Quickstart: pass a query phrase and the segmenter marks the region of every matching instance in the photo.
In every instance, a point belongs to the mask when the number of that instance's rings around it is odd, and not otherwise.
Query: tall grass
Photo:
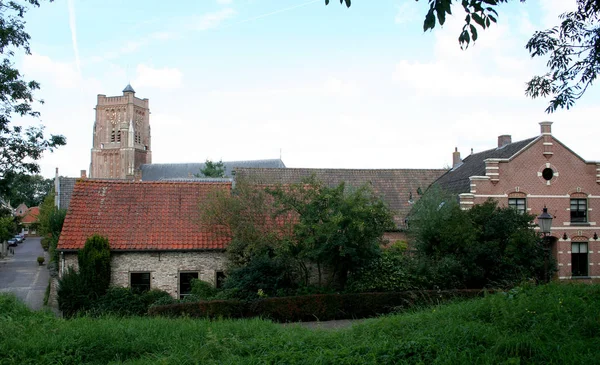
[[[116,363],[139,364],[251,364],[270,363],[293,364],[465,364],[593,364],[600,360],[600,285],[551,284],[538,287],[524,287],[478,299],[369,320],[347,329],[337,330],[313,330],[296,326],[286,327],[258,319],[244,320],[207,320],[153,318],[80,318],[69,320],[55,318],[49,313],[30,311],[12,296],[0,296],[0,364],[96,364]]]

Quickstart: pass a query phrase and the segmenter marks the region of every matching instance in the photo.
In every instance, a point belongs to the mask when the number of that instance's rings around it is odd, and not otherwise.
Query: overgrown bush
[[[406,254],[404,250],[389,249],[383,252],[382,256],[356,271],[350,276],[347,287],[347,292],[380,292],[403,291],[419,287],[413,275],[414,258]]]
[[[466,211],[460,209],[455,197],[433,188],[415,204],[409,223],[410,231],[413,238],[417,263],[414,277],[419,278],[420,284],[427,288],[458,288],[511,287],[527,280],[544,281],[544,263],[547,259],[550,276],[556,269],[556,264],[550,252],[546,251],[540,237],[534,230],[533,215],[522,214],[509,207],[499,207],[497,202],[489,200]]]
[[[207,300],[211,299],[218,293],[218,289],[217,289],[211,284],[207,282],[197,279],[192,279],[191,284],[192,288],[191,290],[191,294],[203,300]]]
[[[251,301],[225,300],[221,301],[204,301],[193,303],[179,303],[168,305],[154,306],[149,311],[149,315],[174,316],[186,316],[202,318],[217,318],[262,317],[267,318],[280,322],[286,322],[326,320],[370,317],[418,306],[438,304],[442,302],[457,298],[470,298],[483,294],[478,290],[457,290],[453,291],[418,291],[378,293],[330,294],[268,298]]]
[[[78,261],[80,274],[91,294],[97,298],[103,295],[109,287],[111,277],[110,254],[109,242],[106,238],[99,235],[93,235],[87,239],[84,248],[78,251]]]
[[[88,311],[92,303],[90,296],[90,291],[81,275],[71,267],[69,267],[64,275],[59,279],[57,292],[59,309],[62,311],[65,317],[71,317],[82,311]]]
[[[108,315],[121,316],[140,316],[146,314],[147,308],[139,295],[132,292],[129,288],[119,287],[112,287],[107,290],[105,294],[97,299],[93,302],[89,313],[96,316]]]
[[[157,289],[153,289],[148,291],[144,292],[139,295],[141,300],[146,308],[146,309],[158,301],[162,300],[166,298],[170,299],[171,301],[173,300],[169,293],[165,291]]]
[[[265,255],[255,257],[245,266],[231,270],[224,283],[224,288],[232,291],[236,298],[244,300],[250,300],[258,298],[258,293],[260,289],[266,296],[275,296],[279,290],[295,290],[298,286],[288,266],[280,260],[276,258],[271,258]]]

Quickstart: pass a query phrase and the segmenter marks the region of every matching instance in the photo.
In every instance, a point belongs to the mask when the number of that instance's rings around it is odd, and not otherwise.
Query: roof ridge
[[[485,153],[495,151],[502,149],[506,149],[506,147],[519,143],[523,143],[524,142],[533,140],[539,137],[540,136],[537,136],[533,137],[509,143],[501,147],[498,147],[492,148],[475,153],[468,155],[465,159],[471,156],[479,155]]]

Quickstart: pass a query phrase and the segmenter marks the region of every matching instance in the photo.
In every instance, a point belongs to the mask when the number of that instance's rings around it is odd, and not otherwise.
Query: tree
[[[62,229],[66,215],[66,209],[58,209],[54,204],[54,190],[52,189],[47,195],[40,206],[40,213],[38,217],[39,231],[42,237],[41,243],[44,250],[49,250],[51,262],[57,263],[58,259],[58,253],[56,250],[57,245]]]
[[[313,177],[300,183],[271,190],[272,194],[284,213],[290,212],[299,217],[294,227],[294,246],[299,248],[298,256],[317,265],[320,283],[322,266],[328,268],[331,274],[330,283],[343,290],[346,284],[349,274],[379,257],[381,239],[385,231],[394,228],[391,212],[383,202],[369,187],[365,186],[349,190],[343,182],[333,188],[325,185]]]
[[[196,177],[225,178],[226,177],[225,172],[225,166],[221,160],[217,163],[207,159],[205,163],[205,167],[201,169],[199,174],[195,174]]]
[[[511,207],[498,207],[497,202],[491,200],[475,206],[467,211],[461,210],[455,198],[434,187],[430,189],[417,203],[411,215],[410,232],[413,238],[417,263],[415,277],[427,278],[421,285],[428,287],[453,288],[479,288],[489,286],[512,286],[529,279],[545,281],[544,258],[550,256],[533,227],[534,217],[528,214],[521,214]]]
[[[547,72],[540,76],[534,76],[527,84],[525,94],[533,98],[552,96],[552,98],[545,112],[551,113],[560,108],[570,109],[585,93],[589,86],[593,84],[600,70],[600,0],[577,0],[577,11],[562,13],[560,24],[547,30],[535,32],[526,47],[532,57],[549,56]],[[485,29],[496,23],[498,15],[496,9],[500,4],[515,0],[460,0],[460,5],[466,13],[465,23],[458,39],[461,48],[465,49],[478,39],[478,28]],[[429,9],[424,20],[423,27],[424,31],[435,29],[436,23],[444,25],[447,15],[452,15],[452,5],[458,3],[459,0],[429,0]],[[340,0],[340,4],[345,2],[347,7],[351,7],[351,0]],[[329,4],[329,0],[325,0],[325,5]]]
[[[78,251],[78,257],[79,273],[94,299],[104,295],[110,284],[111,277],[110,254],[109,242],[106,238],[99,235],[93,235],[87,239],[84,248]]]
[[[41,204],[44,199],[50,192],[53,186],[53,180],[44,178],[40,175],[17,174],[10,172],[6,174],[4,179],[0,181],[0,193],[4,198],[8,202],[12,205],[16,206],[21,203],[25,204],[29,207],[37,206]]]
[[[26,6],[15,1],[0,0],[0,54],[4,57],[0,64],[0,179],[4,179],[6,172],[23,173],[37,173],[41,170],[36,162],[42,157],[42,153],[47,150],[51,151],[58,147],[66,144],[65,136],[53,135],[46,139],[43,132],[44,126],[24,128],[20,126],[11,126],[11,118],[15,115],[22,117],[39,117],[40,113],[34,110],[32,104],[36,101],[43,103],[43,101],[34,99],[33,92],[41,87],[36,81],[26,81],[18,70],[13,65],[12,58],[16,49],[23,49],[26,54],[30,54],[29,41],[30,37],[24,30],[24,15],[27,10]],[[39,7],[39,0],[25,0],[24,3]]]

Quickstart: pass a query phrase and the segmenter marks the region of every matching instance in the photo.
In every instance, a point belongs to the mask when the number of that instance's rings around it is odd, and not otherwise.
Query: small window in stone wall
[[[142,292],[149,291],[151,286],[150,279],[150,272],[138,272],[136,273],[130,273],[130,288],[135,292]]]
[[[180,272],[179,275],[179,295],[180,299],[182,299],[186,296],[190,295],[192,290],[192,286],[191,283],[193,279],[198,279],[198,272]]]

